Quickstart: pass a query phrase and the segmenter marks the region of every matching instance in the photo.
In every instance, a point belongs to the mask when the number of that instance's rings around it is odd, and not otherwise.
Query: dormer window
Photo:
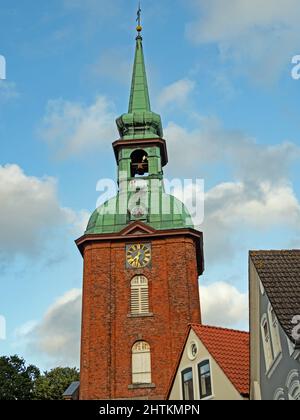
[[[149,174],[149,170],[148,155],[144,150],[137,150],[132,153],[131,158],[131,176],[132,178],[140,176],[146,176]]]

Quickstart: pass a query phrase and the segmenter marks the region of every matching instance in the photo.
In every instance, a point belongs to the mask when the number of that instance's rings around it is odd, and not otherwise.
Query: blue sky
[[[7,79],[0,81],[0,315],[6,318],[7,340],[0,340],[0,355],[18,353],[44,369],[61,364],[76,364],[78,360],[80,317],[80,293],[82,281],[82,259],[73,242],[83,231],[90,212],[94,210],[99,194],[95,188],[100,178],[115,178],[116,168],[111,143],[118,138],[114,119],[127,110],[134,49],[136,0],[114,0],[108,4],[101,0],[53,0],[47,3],[30,0],[0,0],[0,52],[7,60]],[[153,110],[162,115],[170,157],[166,177],[204,178],[206,190],[205,221],[201,227],[205,235],[206,269],[200,288],[205,321],[212,324],[247,328],[247,265],[249,249],[298,248],[300,244],[300,190],[299,185],[300,125],[298,116],[300,83],[291,77],[292,57],[300,54],[300,6],[298,0],[227,1],[225,9],[222,0],[144,0],[142,4],[145,54]]]

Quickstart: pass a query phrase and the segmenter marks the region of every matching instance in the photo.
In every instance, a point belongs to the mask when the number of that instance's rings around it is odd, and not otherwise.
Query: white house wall
[[[199,400],[200,396],[198,374],[198,364],[205,360],[209,359],[211,366],[212,387],[213,397],[207,399],[224,400],[243,400],[242,396],[239,393],[216,362],[210,355],[208,351],[193,330],[190,333],[176,376],[170,396],[170,400],[182,400],[182,385],[181,374],[185,369],[193,367],[194,394],[195,400]],[[195,360],[191,361],[188,356],[188,351],[189,347],[194,340],[198,346],[198,354]]]

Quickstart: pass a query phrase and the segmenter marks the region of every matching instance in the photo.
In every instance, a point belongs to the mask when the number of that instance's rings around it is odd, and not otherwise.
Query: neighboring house
[[[300,331],[300,250],[293,251],[266,251],[250,252],[249,269],[250,299],[250,323],[251,345],[251,400],[300,400],[300,349],[299,345]]]
[[[249,398],[249,333],[213,327],[198,325],[191,325],[188,332],[184,347],[179,359],[172,379],[167,397],[170,400],[243,400]]]
[[[66,400],[79,400],[79,398],[80,382],[78,381],[71,383],[71,384],[64,393],[63,395],[63,399]]]

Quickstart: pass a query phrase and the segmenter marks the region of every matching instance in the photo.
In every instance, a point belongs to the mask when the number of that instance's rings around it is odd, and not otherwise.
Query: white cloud
[[[204,232],[205,248],[205,255],[209,265],[217,261],[232,259],[237,251],[241,250],[244,244],[238,239],[246,232],[250,232],[265,233],[266,238],[273,229],[285,229],[290,231],[293,236],[300,231],[300,203],[290,183],[284,181],[273,184],[269,182],[258,182],[255,186],[251,183],[235,182],[219,184],[206,192],[203,198],[203,190],[201,185],[191,184],[184,188],[174,190],[174,195],[185,203],[191,214],[197,228]],[[204,221],[201,204],[204,200]]]
[[[61,207],[57,194],[57,185],[55,180],[49,177],[39,178],[31,176],[27,176],[21,168],[17,165],[8,165],[4,166],[0,166],[0,198],[1,202],[0,211],[0,255],[7,257],[11,257],[17,254],[31,255],[41,250],[52,229],[62,226],[70,226],[78,232],[82,226],[83,222],[87,220],[87,215],[84,211],[78,213],[72,210]]]
[[[113,110],[113,106],[104,96],[99,96],[93,104],[87,105],[80,103],[65,101],[61,99],[48,101],[46,113],[43,119],[39,132],[42,138],[48,142],[55,150],[59,158],[63,159],[72,156],[79,155],[109,146],[111,139],[116,137],[115,113]]]
[[[299,20],[300,14],[300,4],[298,0],[266,0],[262,2],[258,0],[226,0],[226,8],[223,0],[193,0],[192,4],[200,16],[187,26],[187,33],[191,41],[198,43],[216,43],[219,48],[221,59],[232,59],[237,67],[250,77],[262,82],[273,82],[289,64],[292,56],[298,53],[300,32]]]
[[[196,178],[202,178],[201,174],[209,174],[214,171],[226,170],[231,177],[232,182],[221,183],[206,191],[205,202],[204,223],[199,224],[201,213],[196,214],[195,224],[204,232],[205,244],[205,253],[207,264],[232,259],[238,251],[247,252],[245,241],[242,236],[254,232],[258,235],[266,231],[266,238],[272,232],[279,229],[284,229],[287,236],[282,246],[287,246],[290,237],[294,237],[300,226],[300,204],[292,185],[289,180],[291,165],[300,159],[300,149],[296,144],[287,141],[277,145],[260,145],[252,138],[241,132],[225,129],[217,118],[200,117],[195,113],[195,127],[192,131],[173,123],[169,123],[166,130],[170,160],[168,169],[173,175]],[[189,208],[193,209],[192,198],[203,193],[197,186],[185,190],[184,196],[175,191],[179,199],[183,199]]]
[[[23,340],[38,324],[38,322],[33,320],[25,323],[19,327],[14,331],[14,335],[17,340]]]
[[[267,229],[273,226],[280,225],[288,225],[295,228],[299,227],[300,219],[300,204],[291,186],[287,184],[273,185],[267,182],[258,185],[256,190],[254,191],[246,185],[242,183],[225,183],[217,186],[208,192],[206,196],[207,208],[210,217],[221,220],[226,220],[226,224],[230,226],[236,223],[241,225],[246,224],[251,227],[259,229]]]
[[[200,285],[200,296],[202,312],[202,322],[207,325],[231,328],[239,328],[248,329],[248,295],[242,293],[233,286],[223,282],[218,282],[207,286]]]
[[[21,251],[29,252],[38,245],[39,240],[43,231],[46,227],[50,228],[62,222],[63,218],[63,213],[59,205],[57,197],[56,184],[54,179],[45,177],[40,179],[35,177],[26,176],[22,169],[16,165],[8,165],[4,166],[0,166],[0,195],[1,199],[0,216],[0,229],[1,233],[0,246],[0,250],[7,253]]]
[[[300,204],[290,184],[282,182],[281,184],[273,185],[268,182],[256,184],[256,189],[252,184],[238,183],[226,183],[218,185],[206,193],[205,202],[205,213],[204,224],[199,228],[204,231],[205,239],[205,252],[209,262],[233,259],[236,252],[240,251],[245,244],[240,239],[246,231],[249,238],[250,232],[256,232],[257,235],[265,232],[266,239],[273,229],[282,229],[289,230],[292,236],[295,231],[299,231],[300,221]],[[246,255],[247,249],[244,250]]]
[[[89,211],[83,210],[76,212],[74,210],[65,208],[64,210],[67,222],[71,226],[71,230],[72,234],[78,236],[82,236],[84,233],[86,229],[91,215]]]
[[[195,129],[189,130],[170,121],[165,130],[166,137],[168,140],[168,146],[170,158],[170,162],[169,167],[173,173],[179,169],[187,175],[187,176],[213,164],[223,165],[227,165],[228,169],[240,180],[252,182],[259,182],[269,180],[274,182],[288,176],[289,169],[292,162],[300,158],[300,148],[292,142],[286,141],[277,145],[261,145],[257,143],[255,138],[250,137],[241,131],[226,129],[218,119],[214,117],[203,117],[195,114]]]
[[[194,81],[187,79],[179,80],[163,89],[158,98],[158,105],[160,108],[164,108],[168,106],[181,106],[185,104],[188,100],[190,95],[194,90],[196,85]]]
[[[17,330],[16,337],[25,343],[30,352],[41,356],[47,360],[47,364],[54,366],[62,365],[75,366],[79,366],[80,329],[81,323],[81,303],[82,299],[81,289],[74,289],[67,292],[48,308],[41,321],[28,323],[21,327]]]

